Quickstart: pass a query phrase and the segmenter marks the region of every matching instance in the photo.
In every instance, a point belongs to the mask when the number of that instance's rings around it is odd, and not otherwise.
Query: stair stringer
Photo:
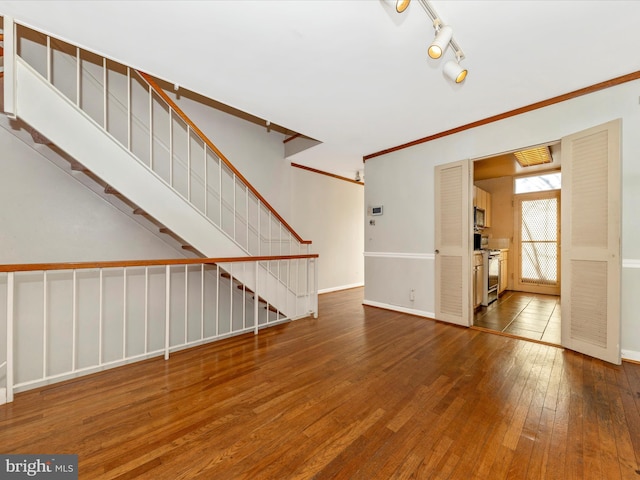
[[[61,94],[28,65],[18,58],[16,62],[16,114],[100,178],[170,229],[176,232],[187,242],[208,256],[243,256],[247,253],[158,177],[86,115]]]

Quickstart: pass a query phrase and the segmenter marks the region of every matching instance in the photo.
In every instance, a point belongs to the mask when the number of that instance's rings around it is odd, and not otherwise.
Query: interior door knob
[[[436,249],[435,252],[435,254],[439,254],[440,253],[438,249]]]

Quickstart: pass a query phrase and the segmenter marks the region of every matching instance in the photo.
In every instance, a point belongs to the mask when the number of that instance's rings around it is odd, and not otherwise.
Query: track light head
[[[397,0],[396,3],[396,11],[399,13],[403,13],[408,7],[410,3],[410,0]]]
[[[433,41],[430,45],[428,49],[428,54],[430,58],[436,59],[440,58],[446,49],[450,42],[452,38],[453,34],[453,29],[449,26],[445,25],[441,27],[437,26],[436,32],[436,36]]]
[[[382,0],[382,2],[389,6],[389,8],[393,7],[397,13],[402,13],[407,9],[409,5],[411,0]]]
[[[460,83],[464,81],[467,75],[468,71],[461,66],[457,61],[451,60],[446,62],[443,68],[444,74],[450,79],[456,83]]]

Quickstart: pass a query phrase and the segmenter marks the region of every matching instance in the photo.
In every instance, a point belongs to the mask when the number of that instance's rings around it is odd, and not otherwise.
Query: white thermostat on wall
[[[383,206],[372,206],[374,207],[370,207],[370,215],[375,216],[382,215],[383,213]]]

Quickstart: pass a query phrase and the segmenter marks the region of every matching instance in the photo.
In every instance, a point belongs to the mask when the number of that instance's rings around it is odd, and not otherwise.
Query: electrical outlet
[[[415,289],[410,289],[410,301],[415,301]]]

